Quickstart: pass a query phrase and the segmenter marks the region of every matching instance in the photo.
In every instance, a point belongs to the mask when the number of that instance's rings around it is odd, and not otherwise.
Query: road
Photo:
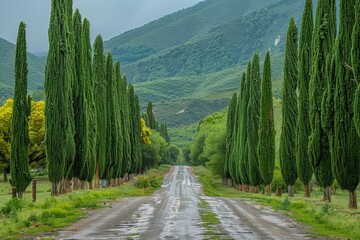
[[[268,207],[258,206],[246,199],[222,198],[217,198],[204,196],[201,190],[201,186],[186,166],[176,166],[164,179],[162,187],[153,196],[121,199],[116,202],[109,208],[93,212],[86,218],[60,232],[56,239],[140,239],[242,239],[302,239],[310,239],[305,228],[288,217]],[[204,224],[201,220],[208,212],[217,218],[219,222],[212,225]]]

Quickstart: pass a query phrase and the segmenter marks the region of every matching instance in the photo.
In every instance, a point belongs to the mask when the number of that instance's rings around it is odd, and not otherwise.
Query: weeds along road
[[[159,239],[276,239],[311,239],[307,234],[306,229],[289,218],[269,208],[255,205],[249,201],[242,199],[206,197],[202,194],[201,187],[187,166],[176,166],[164,179],[162,187],[153,196],[122,199],[112,204],[113,207],[93,212],[86,218],[59,233],[56,239]]]

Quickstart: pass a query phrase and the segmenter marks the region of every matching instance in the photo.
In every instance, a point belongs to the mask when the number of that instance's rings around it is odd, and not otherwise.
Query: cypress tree
[[[114,142],[115,146],[113,146],[114,148],[113,156],[115,160],[115,164],[114,168],[113,179],[120,179],[123,169],[123,149],[124,145],[123,136],[123,129],[124,125],[123,124],[122,112],[121,95],[120,97],[121,91],[121,81],[120,62],[116,61],[114,68],[113,78],[114,100],[113,108],[114,113],[115,129],[114,138],[115,136]]]
[[[137,144],[136,137],[137,139],[136,132],[136,115],[135,96],[134,89],[132,84],[130,84],[129,87],[129,105],[130,125],[130,142],[131,146],[130,167],[129,173],[136,173],[137,171],[137,164],[138,160],[137,155]]]
[[[349,191],[349,208],[357,208],[356,189],[359,183],[360,161],[360,147],[359,149],[360,139],[356,132],[356,128],[353,120],[354,114],[354,100],[357,84],[354,80],[354,75],[352,69],[346,65],[351,62],[351,51],[349,51],[352,47],[352,34],[355,21],[355,0],[342,0],[340,3],[340,26],[338,38],[336,44],[335,64],[336,72],[335,104],[334,133],[334,148],[333,171],[337,181],[341,188]]]
[[[324,201],[331,201],[330,188],[334,179],[331,169],[331,145],[332,126],[325,127],[325,118],[332,119],[331,112],[331,103],[329,102],[327,107],[321,107],[324,103],[323,99],[327,98],[326,96],[331,90],[331,85],[328,89],[328,81],[329,58],[330,60],[336,32],[335,9],[335,1],[322,0],[318,2],[316,14],[316,18],[314,30],[312,51],[313,51],[311,76],[309,93],[310,97],[310,106],[309,115],[311,130],[311,134],[309,140],[309,144],[308,148],[310,161],[313,167],[315,177],[320,186],[324,188]],[[324,114],[326,110],[328,114]]]
[[[233,134],[232,144],[233,146],[231,151],[230,160],[231,160],[229,168],[231,177],[235,184],[239,186],[242,183],[240,174],[237,170],[238,160],[240,155],[239,154],[239,146],[238,148],[239,136],[240,117],[239,113],[240,109],[239,97],[236,103],[235,102],[234,117],[234,122],[233,131],[232,136]]]
[[[243,97],[245,90],[246,74],[247,73],[243,72],[240,85],[240,92],[237,100],[235,112],[235,120],[234,118],[235,125],[233,131],[234,131],[233,136],[233,154],[234,152],[232,159],[232,174],[234,179],[237,184],[241,184],[240,189],[241,190],[245,190],[243,189],[244,185],[244,178],[248,183],[247,173],[245,173],[245,169],[244,168],[244,172],[240,171],[241,165],[241,159],[242,155],[241,142],[242,133],[243,128],[242,121],[245,121],[245,117],[242,112],[242,106],[243,108],[242,99],[242,95]],[[243,178],[243,174],[245,174],[245,175]]]
[[[151,101],[149,101],[148,104],[146,114],[147,112],[148,121],[147,126],[151,129],[152,129],[156,130],[156,126],[157,126],[155,117],[153,111],[153,105]]]
[[[140,108],[139,99],[137,95],[135,95],[135,110],[134,117],[135,123],[134,128],[135,132],[136,152],[136,161],[137,159],[136,166],[136,172],[138,173],[142,172],[143,163],[142,160],[142,148],[140,136],[141,136],[141,125]]]
[[[247,116],[248,120],[247,124],[248,138],[248,172],[249,176],[250,184],[255,187],[255,192],[259,191],[258,190],[258,186],[261,182],[261,178],[259,170],[258,154],[257,149],[259,137],[258,133],[259,129],[260,107],[260,88],[261,84],[260,73],[260,66],[258,53],[255,53],[252,64],[251,76],[249,92],[249,101],[247,109]]]
[[[96,115],[97,124],[96,135],[96,139],[99,139],[96,142],[96,152],[97,156],[96,163],[96,186],[99,187],[99,178],[103,175],[105,170],[106,152],[106,125],[107,121],[106,104],[106,93],[105,70],[105,62],[103,42],[101,35],[98,35],[95,41],[94,47],[93,68],[93,75],[95,87],[95,94],[94,92]]]
[[[60,187],[60,193],[65,193],[71,190],[71,185],[72,171],[74,162],[75,152],[75,143],[74,139],[75,125],[74,119],[73,98],[73,92],[75,72],[74,63],[74,48],[73,25],[72,18],[73,10],[72,8],[73,4],[73,0],[65,0],[65,14],[66,18],[65,22],[66,26],[66,65],[66,80],[67,84],[64,86],[66,87],[67,111],[66,142],[66,146],[64,174]]]
[[[107,184],[105,180],[110,180],[113,170],[115,162],[114,155],[112,152],[113,149],[115,149],[114,142],[115,139],[114,134],[116,129],[115,128],[114,115],[113,117],[114,112],[113,103],[114,105],[113,82],[113,62],[111,53],[107,53],[105,70],[106,88],[106,141],[105,139],[106,145],[106,157],[105,168],[104,172],[101,176],[101,179],[103,179],[103,187]]]
[[[78,177],[82,182],[87,179],[87,162],[89,158],[89,145],[90,147],[89,138],[90,138],[88,128],[89,130],[89,123],[88,109],[86,97],[87,87],[87,81],[85,73],[87,66],[83,66],[84,64],[83,57],[84,59],[83,43],[84,45],[83,36],[83,27],[82,22],[81,15],[78,9],[74,12],[73,24],[74,34],[75,70],[75,74],[74,83],[76,91],[73,92],[74,97],[74,108],[75,130],[75,134],[74,136],[76,149],[75,158],[73,169],[73,176],[75,179],[74,185],[74,189],[79,188],[77,181]],[[82,187],[84,187],[83,183]]]
[[[294,185],[297,178],[295,149],[296,143],[296,129],[297,111],[296,88],[298,75],[297,62],[297,52],[298,30],[293,17],[291,19],[289,25],[287,34],[285,58],[284,69],[284,78],[282,90],[282,130],[280,140],[280,148],[279,152],[280,156],[280,164],[282,177],[286,185],[288,185],[288,190],[289,196],[294,196]]]
[[[265,58],[261,88],[260,112],[259,131],[258,151],[259,167],[260,174],[263,181],[267,186],[267,194],[271,196],[271,183],[273,179],[275,159],[275,136],[273,106],[272,86],[271,75],[271,67],[270,54],[268,50]]]
[[[298,89],[299,94],[298,99],[298,112],[297,131],[296,158],[297,170],[300,181],[304,184],[304,191],[305,197],[310,197],[310,190],[309,185],[313,172],[308,153],[308,141],[310,134],[309,107],[309,89],[311,61],[311,45],[313,29],[313,13],[312,0],[306,0],[302,20],[299,47],[299,66]]]
[[[126,76],[125,76],[121,78],[120,84],[121,90],[120,94],[121,98],[121,111],[122,123],[123,149],[123,160],[122,162],[123,166],[121,176],[122,179],[125,175],[125,174],[129,172],[130,166],[131,151],[130,134],[130,126],[129,105],[129,95],[127,87],[127,81]]]
[[[352,41],[352,65],[355,79],[358,84],[357,89],[355,94],[354,113],[354,121],[359,137],[360,135],[360,83],[360,50],[358,44],[360,41],[360,1],[356,1],[355,14],[355,22],[353,30]]]
[[[63,178],[65,172],[66,160],[68,156],[67,150],[69,150],[69,135],[72,129],[69,124],[69,120],[71,116],[69,112],[69,89],[72,87],[69,81],[69,71],[66,60],[67,50],[67,42],[66,35],[67,31],[66,24],[66,0],[52,0],[49,30],[49,50],[47,60],[45,76],[45,92],[46,96],[45,111],[45,146],[46,150],[48,175],[50,182],[52,182],[52,195],[58,195],[58,185]]]
[[[26,51],[26,26],[24,22],[21,22],[19,26],[16,48],[15,61],[15,80],[14,97],[12,115],[12,131],[11,152],[10,161],[11,185],[15,187],[19,198],[22,198],[24,192],[31,181],[31,176],[29,171],[28,150],[29,141],[28,128],[28,118],[30,114],[31,103],[31,99],[27,100],[27,79],[28,69]]]
[[[231,166],[231,153],[234,147],[234,134],[235,116],[237,104],[237,95],[238,94],[234,93],[231,99],[229,107],[227,116],[226,135],[226,150],[225,157],[224,172],[227,179],[233,179],[232,175],[230,173],[232,169]]]
[[[241,102],[239,114],[240,114],[240,120],[239,141],[239,145],[238,149],[239,153],[239,162],[237,170],[241,177],[241,181],[244,185],[245,191],[249,191],[249,187],[248,164],[248,136],[247,125],[248,121],[246,112],[248,107],[249,101],[250,96],[249,95],[251,76],[251,62],[249,62],[247,69],[247,73],[243,75],[243,80],[241,94],[240,100]]]
[[[94,90],[95,86],[94,81],[92,74],[92,51],[90,39],[90,25],[89,21],[85,18],[83,22],[82,35],[82,73],[83,81],[85,89],[86,108],[81,110],[86,112],[88,122],[86,132],[87,130],[88,140],[86,166],[86,181],[90,182],[89,186],[92,190],[92,181],[95,175],[96,161],[96,111],[94,99]]]

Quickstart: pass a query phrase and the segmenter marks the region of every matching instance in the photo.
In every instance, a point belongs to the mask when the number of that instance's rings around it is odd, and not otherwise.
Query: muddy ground
[[[176,166],[164,179],[162,187],[153,196],[121,199],[112,203],[112,207],[92,212],[88,217],[58,233],[57,239],[179,239],[281,239],[312,239],[307,232],[306,228],[280,213],[273,210],[269,207],[259,206],[245,199],[222,198],[206,197],[201,190],[201,186],[186,166]],[[210,212],[219,219],[221,224],[207,225],[202,222],[201,217]]]

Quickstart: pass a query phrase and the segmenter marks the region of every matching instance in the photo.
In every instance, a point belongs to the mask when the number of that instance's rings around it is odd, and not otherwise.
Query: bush
[[[281,211],[282,210],[288,211],[290,209],[291,203],[288,198],[285,198],[281,204],[280,207]]]
[[[149,177],[145,176],[142,176],[138,177],[134,183],[134,184],[136,187],[144,189],[150,187],[151,185]]]
[[[16,198],[13,198],[4,204],[6,205],[4,206],[0,209],[0,213],[6,216],[13,215],[17,215],[17,212],[21,210],[24,206],[22,201],[20,199]]]

